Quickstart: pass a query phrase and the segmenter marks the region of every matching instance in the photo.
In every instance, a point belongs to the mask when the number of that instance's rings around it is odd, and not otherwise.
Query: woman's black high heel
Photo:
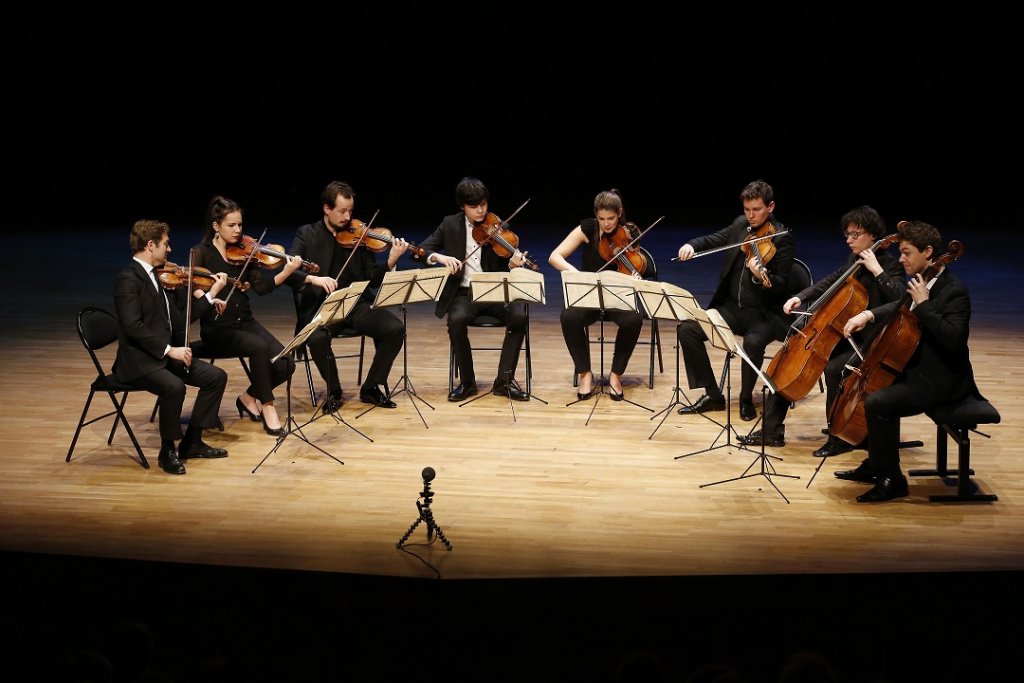
[[[262,423],[264,431],[269,435],[277,437],[284,436],[286,432],[285,428],[282,426],[278,428],[274,429],[268,427],[265,421],[263,420],[261,414],[260,418],[260,422]]]
[[[257,422],[261,422],[262,420],[261,416],[256,415],[249,410],[242,401],[240,397],[236,397],[236,407],[239,413],[240,418],[247,414],[251,421]]]

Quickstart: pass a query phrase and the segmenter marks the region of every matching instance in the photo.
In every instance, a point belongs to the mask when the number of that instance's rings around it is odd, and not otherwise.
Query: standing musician
[[[208,446],[202,439],[203,428],[216,426],[220,403],[227,381],[225,370],[208,363],[192,364],[192,352],[186,341],[187,286],[166,291],[160,284],[154,271],[164,266],[170,253],[168,223],[140,219],[133,224],[130,234],[130,245],[134,260],[117,277],[114,295],[120,330],[114,373],[118,380],[155,394],[159,400],[159,424],[161,440],[158,462],[163,471],[173,474],[186,474],[183,459],[227,457],[227,450]],[[225,286],[226,277],[218,272],[208,293],[194,291],[190,319],[197,319],[214,311],[213,298]],[[188,427],[183,436],[180,423],[186,384],[199,388]],[[174,442],[180,439],[177,449]]]
[[[251,385],[236,398],[235,405],[240,418],[247,415],[251,420],[262,423],[265,433],[280,437],[285,431],[275,406],[273,389],[286,381],[295,368],[290,357],[285,356],[272,363],[272,359],[283,350],[283,346],[254,316],[247,291],[233,287],[224,302],[218,305],[218,315],[204,318],[201,325],[201,336],[206,345],[217,354],[249,358]],[[206,234],[194,250],[194,263],[215,272],[222,272],[241,282],[248,282],[255,293],[265,295],[281,285],[301,264],[301,259],[289,257],[272,277],[255,256],[247,261],[243,247],[243,211],[237,203],[223,196],[214,196],[208,205]]]
[[[626,231],[631,241],[639,232],[635,224],[623,221],[624,209],[618,190],[612,189],[598,193],[594,201],[594,218],[583,219],[550,254],[548,262],[560,271],[577,272],[577,268],[567,260],[580,247],[586,245],[583,255],[583,271],[596,272],[609,260],[602,257],[599,248],[600,242],[620,230]],[[578,398],[582,400],[591,397],[593,390],[593,374],[586,328],[601,317],[602,312],[596,309],[565,307],[560,315],[562,332],[578,376]],[[623,400],[623,392],[621,380],[642,330],[643,318],[638,311],[606,310],[603,316],[618,326],[608,382],[613,400]]]
[[[470,277],[473,273],[506,271],[524,265],[527,254],[516,249],[509,258],[500,257],[489,243],[477,244],[473,236],[473,227],[484,222],[488,215],[489,190],[480,179],[465,176],[456,186],[455,197],[459,212],[445,217],[437,228],[420,246],[426,252],[425,261],[428,265],[440,265],[448,268],[453,277],[449,277],[437,303],[435,313],[439,319],[447,315],[447,326],[461,382],[449,393],[448,400],[455,403],[478,393],[467,325],[483,314],[505,321],[506,327],[496,378],[492,386],[492,393],[523,401],[529,400],[529,394],[518,386],[514,377],[528,320],[526,302],[514,300],[508,304],[477,304],[470,297]]]
[[[942,237],[935,227],[920,221],[911,221],[902,225],[899,234],[900,262],[911,279],[906,290],[912,302],[910,308],[920,324],[920,340],[904,370],[891,384],[867,395],[864,405],[868,434],[868,457],[856,469],[834,472],[841,479],[874,484],[873,488],[856,498],[860,502],[881,502],[908,495],[908,483],[901,470],[899,454],[900,418],[916,415],[943,404],[957,402],[970,393],[982,400],[974,379],[968,345],[971,302],[967,288],[944,267],[931,281],[924,281],[922,274],[944,250]],[[864,311],[850,319],[843,331],[849,336],[860,331],[873,321],[885,321],[902,306],[900,300]]]
[[[905,292],[902,267],[898,260],[887,251],[876,253],[871,247],[887,234],[885,223],[876,210],[869,206],[861,206],[846,213],[839,223],[851,253],[843,266],[786,301],[782,309],[788,315],[806,304],[815,302],[855,264],[862,266],[853,277],[864,286],[867,293],[867,309],[899,299]],[[739,438],[741,443],[749,445],[760,445],[764,434],[769,435],[764,445],[776,447],[784,446],[785,420],[791,402],[780,394],[773,394],[768,398],[764,413],[764,429]],[[855,356],[845,341],[834,347],[824,370],[826,390],[826,417],[829,413],[842,380],[845,367]],[[850,451],[855,447],[838,438],[830,436],[825,444],[812,453],[817,457],[827,457]],[[863,332],[854,335],[854,341],[862,348],[881,330],[880,326],[870,325]]]
[[[296,273],[288,280],[298,296],[298,327],[303,327],[314,317],[328,294],[357,282],[369,280],[369,284],[347,318],[331,326],[335,329],[348,325],[373,339],[375,350],[374,357],[359,393],[360,401],[385,408],[397,407],[387,393],[389,373],[405,339],[405,329],[401,320],[388,310],[371,308],[386,271],[395,268],[399,258],[410,247],[404,239],[393,239],[385,267],[380,267],[373,252],[363,245],[353,248],[343,247],[338,240],[338,233],[352,228],[355,193],[346,182],[332,181],[324,189],[321,194],[323,217],[314,223],[299,226],[289,252],[319,266],[319,274]],[[328,386],[328,394],[324,401],[323,412],[334,412],[343,405],[343,396],[336,361],[330,353],[331,330],[323,328],[310,335],[307,345],[310,355]]]
[[[790,232],[770,239],[775,253],[767,262],[759,257],[757,245],[748,259],[740,245],[751,236],[784,231],[784,226],[773,215],[775,206],[773,188],[763,180],[754,180],[739,193],[745,211],[728,226],[714,233],[691,240],[678,249],[678,259],[684,262],[705,250],[736,244],[736,249],[726,249],[718,285],[708,307],[717,309],[732,331],[743,335],[743,349],[751,361],[760,368],[768,343],[784,337],[787,324],[781,306],[788,293],[787,284],[794,257],[795,243]],[[703,387],[706,393],[693,404],[679,409],[680,414],[693,414],[726,409],[725,400],[711,366],[705,343],[707,337],[696,321],[684,321],[678,326],[677,335],[684,358],[689,388]],[[744,362],[741,373],[740,416],[745,422],[756,418],[752,395],[757,378],[756,372]]]

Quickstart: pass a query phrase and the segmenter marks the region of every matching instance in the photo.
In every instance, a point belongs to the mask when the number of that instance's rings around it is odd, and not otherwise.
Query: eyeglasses
[[[850,232],[844,232],[844,237],[848,240],[853,239],[854,241],[866,233],[866,231],[852,231]]]

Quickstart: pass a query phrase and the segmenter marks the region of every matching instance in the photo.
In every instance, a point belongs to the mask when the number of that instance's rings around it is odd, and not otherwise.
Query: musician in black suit
[[[860,266],[852,277],[862,285],[867,295],[867,309],[899,299],[906,291],[903,267],[893,255],[883,249],[877,253],[871,248],[887,234],[885,223],[876,210],[868,206],[862,206],[845,213],[839,224],[851,254],[841,267],[787,300],[783,306],[784,313],[791,315],[804,304],[813,304],[855,266]],[[766,434],[765,446],[779,447],[785,446],[785,421],[790,405],[790,400],[777,393],[768,397],[764,412],[764,429],[740,437],[740,442],[747,445],[760,445]],[[843,378],[845,367],[857,358],[846,341],[842,341],[834,347],[824,370],[826,391],[825,412],[828,416]],[[824,445],[812,452],[817,457],[828,457],[850,451],[855,447],[836,437],[830,436]],[[869,344],[882,326],[870,325],[861,333],[856,334],[854,340],[859,347]]]
[[[768,260],[748,256],[740,246],[725,250],[718,285],[708,307],[718,310],[732,331],[743,336],[743,349],[751,362],[760,368],[768,343],[784,337],[788,324],[782,312],[782,305],[788,294],[788,279],[794,262],[795,242],[789,232],[771,238],[775,254]],[[678,250],[678,259],[684,261],[703,251],[741,243],[758,233],[784,232],[784,226],[774,215],[775,204],[773,188],[762,180],[754,180],[739,193],[745,211],[728,226],[712,234],[690,240]],[[678,409],[680,414],[693,414],[727,409],[704,343],[708,339],[696,321],[685,321],[678,326],[677,333],[686,369],[689,388],[705,388],[705,394],[691,405]],[[744,362],[741,369],[740,417],[747,422],[756,416],[752,395],[758,374]]]
[[[488,217],[489,190],[480,179],[465,177],[456,185],[455,197],[459,212],[448,216],[420,246],[426,253],[423,258],[428,265],[446,266],[451,272],[436,306],[435,313],[440,319],[447,315],[448,331],[459,373],[460,383],[448,396],[449,401],[457,402],[477,393],[476,378],[467,326],[478,316],[487,315],[504,320],[506,327],[497,374],[492,387],[493,393],[524,401],[529,399],[529,394],[520,388],[514,378],[527,323],[527,310],[525,301],[515,301],[505,304],[477,304],[470,297],[470,277],[473,273],[508,271],[524,264],[526,253],[517,250],[507,259],[496,254],[490,244],[478,245],[473,238],[473,229]]]
[[[150,392],[159,397],[159,422],[161,445],[158,461],[161,468],[171,474],[185,474],[184,459],[226,457],[226,450],[210,446],[202,441],[202,429],[216,426],[220,403],[227,381],[225,370],[208,363],[192,363],[191,349],[186,343],[186,328],[184,312],[187,306],[187,283],[171,291],[163,289],[153,271],[165,265],[170,252],[168,223],[141,219],[132,226],[130,240],[133,262],[118,275],[115,286],[115,308],[120,326],[119,344],[114,369],[115,377],[120,381]],[[197,319],[213,311],[213,299],[226,283],[226,275],[218,273],[208,293],[197,292],[191,304],[191,319]],[[186,384],[199,388],[187,430],[182,434],[180,422]]]
[[[355,193],[347,183],[333,180],[322,192],[323,219],[299,227],[288,253],[316,264],[320,269],[317,275],[297,272],[287,280],[296,292],[298,304],[298,330],[313,319],[329,293],[361,281],[369,282],[361,297],[345,320],[335,323],[333,327],[350,327],[373,339],[375,352],[359,394],[360,401],[385,408],[396,408],[388,392],[388,376],[405,339],[405,329],[401,319],[388,310],[371,308],[386,271],[394,268],[409,246],[403,238],[393,238],[385,266],[378,264],[374,253],[364,246],[346,248],[339,243],[338,234],[347,231],[351,239],[346,242],[353,245],[359,237],[352,229]],[[324,412],[333,412],[342,406],[343,396],[336,363],[330,352],[330,331],[321,328],[307,340],[307,350],[328,386],[328,393],[323,406]]]
[[[900,418],[917,415],[944,404],[957,402],[969,394],[983,400],[975,383],[968,345],[971,310],[970,296],[964,285],[947,269],[943,269],[928,282],[921,276],[945,249],[939,231],[929,224],[912,220],[902,225],[900,232],[900,262],[911,279],[907,286],[907,297],[869,310],[852,317],[843,330],[848,336],[859,331],[872,321],[889,321],[894,314],[907,305],[920,324],[920,340],[905,368],[890,385],[873,391],[864,400],[864,410],[868,431],[868,457],[856,469],[836,472],[837,478],[874,484],[873,488],[856,498],[860,502],[879,502],[909,495],[907,480],[901,471],[899,454]]]

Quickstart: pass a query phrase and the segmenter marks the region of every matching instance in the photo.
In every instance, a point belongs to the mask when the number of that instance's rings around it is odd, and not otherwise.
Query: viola
[[[828,416],[830,434],[851,444],[860,444],[867,436],[867,425],[863,404],[868,394],[891,385],[895,379],[905,368],[916,350],[921,338],[920,322],[910,309],[911,296],[907,293],[881,333],[876,337],[860,365],[855,368],[850,368],[851,372],[845,379]],[[955,240],[949,243],[946,253],[935,259],[921,275],[925,282],[930,281],[948,264],[956,260],[962,255],[963,245]]]
[[[336,235],[336,240],[339,245],[351,249],[361,245],[375,253],[381,253],[391,248],[395,239],[391,231],[385,227],[373,228],[357,219],[351,219],[347,226],[338,231]],[[409,252],[420,258],[425,257],[426,251],[412,243],[409,243]]]
[[[496,214],[488,212],[480,223],[474,224],[472,231],[473,239],[481,246],[489,244],[497,255],[503,258],[511,258],[518,249],[519,239],[517,235],[508,229],[508,223],[501,220]],[[524,266],[528,267],[535,271],[539,271],[539,267],[535,262],[524,256]]]
[[[173,290],[187,283],[189,275],[189,269],[167,261],[164,266],[155,270],[158,282],[166,289]],[[192,285],[202,290],[207,291],[213,286],[215,275],[207,269],[199,267],[192,267]],[[246,281],[240,281],[234,278],[228,277],[227,282],[242,291],[246,291],[252,286]]]
[[[265,268],[272,269],[279,267],[289,256],[281,245],[265,245],[261,244],[249,236],[243,235],[240,240],[239,244],[225,246],[225,260],[234,265],[242,265],[251,260],[256,261]],[[301,268],[311,274],[319,273],[319,265],[302,259]]]
[[[636,240],[636,226],[630,222],[624,225],[619,225],[612,231],[608,233],[602,233],[597,245],[599,254],[607,262],[614,262],[618,271],[627,275],[638,275],[642,277],[647,271],[649,265],[645,255],[637,248],[633,246]]]
[[[853,277],[861,267],[859,260],[849,268],[815,301],[807,308],[810,318],[803,318],[803,324],[795,327],[795,333],[788,336],[779,352],[775,354],[766,371],[766,375],[773,380],[779,394],[791,402],[797,401],[807,395],[821,376],[836,346],[844,337],[843,330],[850,318],[864,310],[868,303],[867,291],[862,283]],[[871,248],[873,252],[890,247],[899,240],[898,232],[877,240]]]
[[[779,231],[767,220],[758,230],[754,231],[748,227],[749,234],[740,245],[748,261],[753,258],[758,268],[760,280],[765,288],[771,288],[772,284],[765,264],[773,258],[777,250],[771,238]]]

